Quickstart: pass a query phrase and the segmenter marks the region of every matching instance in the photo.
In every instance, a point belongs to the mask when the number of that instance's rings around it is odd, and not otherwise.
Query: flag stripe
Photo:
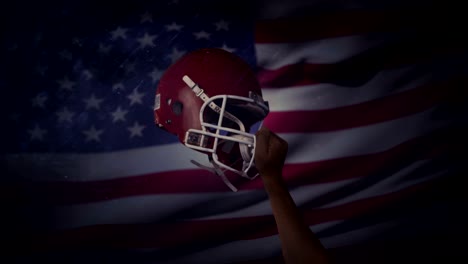
[[[369,49],[377,47],[387,42],[391,37],[387,34],[376,33],[376,34],[348,36],[334,38],[330,38],[325,40],[317,40],[298,43],[265,44],[255,43],[255,48],[258,67],[269,70],[276,70],[285,66],[298,63],[331,64],[343,61],[364,52]]]
[[[13,197],[17,200],[28,200],[41,201],[45,204],[68,204],[101,201],[139,195],[195,192],[228,192],[227,187],[212,174],[203,170],[195,177],[182,170],[179,174],[171,173],[153,174],[103,181],[94,181],[81,183],[73,182],[59,182],[37,183],[29,185],[22,184],[21,188],[26,188],[16,192],[25,196],[21,198]],[[351,179],[373,174],[411,164],[413,160],[422,160],[439,155],[438,153],[453,149],[459,140],[458,138],[451,138],[452,142],[447,142],[447,135],[454,131],[450,129],[443,129],[423,137],[408,141],[382,152],[352,157],[299,164],[287,164],[284,169],[283,174],[287,182],[292,186],[313,184]],[[241,190],[263,189],[262,181],[258,178],[253,181],[248,181],[241,184],[237,183]]]
[[[427,109],[446,99],[455,88],[458,88],[456,80],[440,83],[433,83],[420,87],[359,104],[324,110],[304,111],[272,112],[265,120],[263,124],[278,133],[298,132],[303,133],[331,131],[368,125],[386,121],[410,115]]]
[[[216,242],[239,240],[249,240],[273,235],[277,233],[276,226],[273,216],[260,216],[256,217],[245,217],[237,219],[225,219],[190,221],[184,221],[176,223],[162,223],[114,225],[103,225],[91,226],[57,232],[46,236],[39,235],[33,242],[34,247],[41,250],[53,248],[69,248],[81,245],[86,245],[91,247],[102,246],[113,248],[145,248],[181,246],[193,243]],[[349,218],[389,204],[397,202],[410,195],[426,189],[434,184],[434,180],[413,186],[397,192],[365,199],[326,209],[307,210],[303,213],[305,222],[310,225]]]
[[[448,43],[444,43],[435,47],[424,47],[424,43],[419,40],[411,42],[409,41],[401,41],[372,49],[369,49],[355,56],[333,64],[307,63],[303,59],[291,64],[272,70],[259,67],[257,76],[262,87],[271,88],[279,88],[301,86],[322,83],[330,83],[338,85],[355,87],[362,85],[382,70],[394,69],[416,64],[438,61],[455,70],[467,56],[466,49],[462,50]],[[466,63],[462,65],[466,70]],[[456,61],[451,63],[450,60]]]
[[[54,207],[54,213],[57,224],[51,227],[37,225],[37,229],[68,229],[91,225],[112,224],[146,223],[160,221],[173,218],[184,220],[193,219],[207,220],[259,216],[272,214],[269,202],[264,191],[259,190],[234,193],[180,194],[176,195],[148,195],[82,204]],[[360,179],[341,180],[336,182],[297,186],[290,190],[291,195],[298,206],[308,205],[315,201],[322,203],[321,209],[379,195],[394,192],[432,178],[414,178],[405,179],[409,175],[430,165],[430,159],[415,162],[401,170],[388,176],[386,172],[379,172],[371,177],[377,178],[376,183],[369,183],[363,187],[359,183]],[[40,215],[35,218],[35,223],[42,223],[41,217],[47,219],[47,215]],[[219,206],[205,206],[215,201],[221,201]],[[351,188],[358,194],[344,192],[344,190]],[[339,193],[342,189],[342,194],[336,196],[329,195],[333,193]],[[104,210],[108,214],[101,214]],[[328,200],[323,198],[328,196]]]
[[[209,185],[220,180],[211,174],[197,169],[189,160],[194,159],[202,162],[207,159],[205,155],[196,151],[188,149],[180,144],[172,144],[162,146],[151,147],[125,151],[95,154],[12,154],[5,157],[9,165],[9,169],[18,174],[19,178],[32,181],[43,181],[74,182],[78,184],[83,181],[96,181],[123,178],[146,174],[158,175],[167,180],[179,178],[175,175],[186,175],[185,179],[179,179],[179,183],[169,184],[165,187],[169,189],[178,186],[182,189],[181,185],[199,179],[206,180],[202,185]],[[290,150],[286,160],[286,164],[314,162],[351,156],[370,154],[387,150],[399,144],[450,123],[449,121],[439,120],[429,122],[437,112],[439,108],[433,108],[420,113],[393,120],[372,125],[324,133],[296,133],[278,134],[288,142]],[[384,138],[380,137],[387,131],[397,130],[402,127],[407,128],[399,133],[386,134]],[[359,140],[364,136],[370,144],[365,144]]]
[[[411,12],[397,11],[372,11],[357,10],[353,11],[346,11],[320,15],[301,17],[293,17],[270,19],[263,19],[256,22],[255,31],[255,43],[280,43],[303,42],[310,40],[321,39],[374,32],[394,32],[408,26],[408,21],[412,16]]]
[[[162,221],[169,219],[189,220],[194,219],[223,219],[230,218],[226,212],[236,211],[240,218],[272,214],[268,203],[267,194],[262,190],[251,190],[240,192],[186,194],[152,195],[137,196],[97,202],[54,207],[54,214],[59,223],[49,228],[58,229],[68,229],[92,225],[113,224],[148,223]],[[291,190],[291,194],[297,202],[306,198],[313,199],[332,191],[339,189],[357,181],[353,179],[334,182],[304,186],[299,186]],[[249,208],[253,206],[259,210],[244,210],[239,208]],[[35,220],[40,222],[42,216],[38,216]],[[44,226],[39,226],[44,230],[50,227]],[[101,214],[104,210],[108,214]]]
[[[386,70],[378,73],[363,85],[355,87],[341,86],[333,84],[316,84],[294,87],[277,88],[271,89],[267,88],[262,90],[263,98],[269,102],[271,112],[294,111],[301,110],[305,111],[310,110],[319,110],[347,106],[361,103],[386,96],[390,94],[404,91],[416,88],[433,81],[437,77],[442,78],[446,78],[446,76],[425,73],[425,69],[433,66],[423,65],[416,65],[393,70]]]

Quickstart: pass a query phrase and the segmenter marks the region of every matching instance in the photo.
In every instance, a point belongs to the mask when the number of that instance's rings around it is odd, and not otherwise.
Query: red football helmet
[[[176,135],[185,146],[207,154],[213,167],[204,166],[195,161],[191,161],[198,166],[209,170],[220,176],[223,180],[233,191],[237,190],[228,179],[225,173],[231,171],[251,180],[259,175],[253,163],[255,150],[255,135],[269,111],[268,103],[263,100],[260,86],[254,73],[247,63],[237,56],[221,49],[207,48],[190,52],[181,58],[167,69],[160,80],[156,92],[154,112],[156,124],[165,130]]]

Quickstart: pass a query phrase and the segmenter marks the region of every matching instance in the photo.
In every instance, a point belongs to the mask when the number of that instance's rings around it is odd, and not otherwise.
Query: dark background
[[[368,243],[329,250],[338,263],[463,263],[468,253],[467,246],[466,214],[467,190],[466,179],[468,175],[463,172],[453,175],[448,175],[437,188],[414,199],[414,203],[424,204],[425,209],[433,211],[434,217],[441,217],[440,212],[444,212],[447,222],[457,225],[444,227],[438,230],[406,235],[407,239],[401,239],[401,234],[386,234],[385,238],[378,238]],[[93,19],[100,20],[99,24],[112,29],[115,24],[133,14],[140,12],[148,2],[142,1],[107,2],[103,1],[92,2],[88,1],[41,3],[30,1],[16,1],[9,3],[3,3],[0,10],[2,33],[1,42],[0,85],[2,101],[0,107],[1,113],[6,113],[11,103],[8,99],[13,94],[18,94],[17,89],[4,80],[17,80],[17,86],[24,87],[32,73],[34,58],[31,44],[36,31],[50,23],[59,23],[63,21],[46,21],[44,15],[55,12],[65,12],[71,10],[89,24]],[[44,260],[65,263],[119,263],[124,262],[133,263],[132,259],[127,259],[124,251],[114,253],[119,258],[110,260],[105,253],[90,250],[85,252],[58,252],[52,256],[36,255],[29,255],[27,230],[29,229],[24,219],[18,218],[16,214],[22,203],[22,195],[9,186],[15,182],[15,176],[8,171],[8,165],[2,158],[2,181],[0,189],[2,198],[1,231],[3,255],[7,260],[2,263],[11,263],[12,258],[20,263],[38,263]],[[395,1],[388,5],[394,8],[400,5],[410,6],[414,12],[413,23],[418,26],[421,42],[430,45],[441,42],[451,42],[456,47],[467,47],[467,17],[465,9],[455,1]],[[242,21],[251,21],[258,11],[266,3],[246,4],[242,1],[193,1],[192,9],[183,12],[222,12],[228,17]],[[10,39],[21,39],[18,48],[22,55],[8,60]],[[460,148],[452,153],[452,159],[466,159],[467,141],[460,142]],[[461,86],[456,105],[465,105],[468,86]],[[317,5],[318,9],[328,9],[326,1]],[[1,130],[0,136],[2,143],[9,140]],[[266,263],[277,262],[281,259],[269,259]],[[420,10],[421,2],[426,7]],[[89,33],[96,29],[89,27]],[[307,11],[299,10],[298,13]]]

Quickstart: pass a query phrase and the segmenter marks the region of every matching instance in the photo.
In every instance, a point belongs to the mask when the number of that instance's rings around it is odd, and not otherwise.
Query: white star
[[[96,129],[93,125],[89,130],[85,130],[81,132],[86,135],[86,142],[93,140],[97,142],[100,142],[100,136],[103,132],[103,130],[96,130]]]
[[[146,127],[143,125],[139,125],[139,123],[138,122],[134,122],[134,125],[126,128],[130,131],[130,138],[132,138],[136,136],[142,137],[142,130]]]
[[[123,84],[119,82],[120,83],[115,83],[112,87],[113,91],[120,90],[124,90],[124,86]]]
[[[215,23],[216,29],[217,31],[221,30],[225,30],[228,31],[229,29],[228,27],[229,23],[223,20],[221,20]]]
[[[112,45],[105,45],[102,43],[100,43],[99,46],[98,52],[102,54],[108,54],[110,52],[111,46]]]
[[[232,53],[236,51],[236,49],[232,48],[230,48],[224,43],[222,47],[221,48],[221,49],[225,49],[224,50],[229,52]]]
[[[81,39],[77,37],[76,37],[72,39],[72,42],[73,44],[81,47],[83,44],[81,43],[83,43],[82,39]]]
[[[130,106],[132,106],[134,104],[142,104],[142,98],[144,95],[143,93],[139,93],[137,89],[139,88],[135,88],[131,94],[126,97],[132,102],[130,102]]]
[[[140,23],[148,22],[152,23],[153,21],[152,15],[148,12],[147,12],[142,15],[141,16]]]
[[[32,103],[32,106],[35,107],[44,108],[45,106],[45,101],[47,100],[47,96],[43,94],[38,94],[37,96],[31,99]]]
[[[93,76],[92,72],[90,70],[86,69],[85,68],[82,72],[82,74],[86,80],[90,80]]]
[[[61,58],[61,59],[68,60],[72,60],[72,53],[70,51],[66,50],[62,50],[59,54]]]
[[[126,121],[125,119],[125,115],[129,112],[126,110],[122,110],[120,106],[113,112],[111,112],[112,118],[113,116],[113,121],[114,123],[120,120],[122,121]]]
[[[111,39],[114,40],[118,39],[119,38],[125,39],[127,38],[126,33],[128,30],[128,29],[120,27],[118,27],[113,31],[111,31],[111,35],[112,35]]]
[[[210,34],[204,31],[199,31],[201,32],[196,32],[192,34],[196,37],[197,40],[204,39],[208,39],[210,38]]]
[[[42,141],[44,136],[47,132],[46,130],[42,129],[36,124],[37,125],[33,128],[35,129],[28,130],[28,132],[30,135],[30,140],[38,140]]]
[[[72,118],[74,114],[74,113],[69,111],[67,108],[68,107],[64,107],[62,111],[56,113],[58,117],[59,121],[58,119],[59,122],[63,121],[67,121],[71,123],[72,122]]]
[[[159,68],[154,68],[153,71],[148,74],[151,78],[153,83],[154,83],[160,79],[163,73],[163,72],[158,69]]]
[[[166,30],[169,31],[180,31],[183,27],[183,25],[179,25],[174,22],[172,24],[168,25],[166,25]]]
[[[185,51],[179,51],[177,48],[173,48],[173,50],[171,54],[167,56],[171,59],[172,64],[173,63],[177,61],[177,60],[185,54]]]
[[[144,33],[146,34],[141,38],[137,39],[137,40],[140,44],[140,48],[142,48],[142,49],[148,46],[150,47],[154,47],[156,45],[153,42],[157,35],[149,35],[148,33]]]
[[[63,79],[59,80],[57,80],[57,82],[60,86],[60,90],[61,89],[72,91],[75,84],[76,83],[68,79],[68,76],[65,76]]]
[[[86,110],[93,108],[97,109],[97,111],[100,107],[100,103],[102,103],[103,99],[100,99],[96,98],[94,94],[93,94],[87,99],[82,100],[86,103]]]

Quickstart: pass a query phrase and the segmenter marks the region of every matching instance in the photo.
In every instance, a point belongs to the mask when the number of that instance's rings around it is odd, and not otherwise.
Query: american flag
[[[94,4],[79,1],[49,6],[26,4],[6,11],[7,36],[2,43],[1,84],[3,93],[4,126],[2,133],[4,151],[2,158],[7,170],[1,196],[15,209],[10,231],[22,253],[19,259],[27,262],[39,258],[64,261],[71,256],[76,262],[97,263],[219,263],[281,261],[281,247],[270,205],[260,178],[242,184],[238,193],[231,192],[218,177],[191,164],[190,160],[207,160],[206,156],[185,147],[174,137],[154,126],[153,109],[155,89],[164,70],[187,52],[203,47],[218,47],[237,54],[255,69],[271,111],[264,124],[289,142],[289,151],[283,173],[294,199],[304,216],[304,220],[330,250],[385,239],[407,238],[425,232],[456,230],[462,222],[451,219],[452,211],[436,195],[436,190],[465,168],[466,159],[452,154],[466,146],[466,102],[462,88],[466,86],[467,58],[466,45],[432,19],[437,8],[429,3],[405,4],[399,2],[372,4],[361,1],[259,1],[249,5],[228,2],[171,0],[165,1]]]

